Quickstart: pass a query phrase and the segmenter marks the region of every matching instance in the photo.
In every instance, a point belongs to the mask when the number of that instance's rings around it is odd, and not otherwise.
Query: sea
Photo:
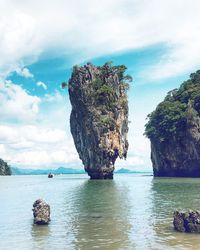
[[[0,177],[0,250],[38,250],[36,249],[59,250],[66,249],[73,250],[88,250],[92,249],[113,250],[132,250],[160,249],[165,250],[176,249],[183,250],[185,249],[200,250],[200,235],[196,234],[182,233],[174,231],[173,224],[173,214],[174,210],[186,211],[190,209],[195,210],[200,210],[200,179],[196,178],[155,178],[151,175],[133,174],[115,174],[114,180],[89,180],[88,176],[84,174],[57,175],[50,179],[45,175],[35,176],[4,176]],[[43,198],[51,207],[51,220],[48,226],[38,226],[33,224],[32,205],[37,198]]]

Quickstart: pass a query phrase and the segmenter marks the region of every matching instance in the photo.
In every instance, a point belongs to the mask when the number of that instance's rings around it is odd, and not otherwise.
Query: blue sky
[[[69,1],[21,1],[1,0],[0,5],[1,22],[0,29],[1,38],[0,47],[1,56],[0,67],[0,96],[1,100],[0,111],[0,157],[8,161],[11,165],[26,168],[44,168],[64,166],[68,167],[81,168],[82,165],[74,146],[69,127],[69,117],[71,108],[67,91],[61,89],[60,83],[69,79],[73,65],[77,64],[81,65],[89,61],[100,66],[107,61],[113,61],[113,64],[125,64],[128,68],[127,73],[133,76],[133,80],[129,93],[129,118],[130,122],[129,137],[130,148],[127,161],[120,160],[115,163],[117,168],[124,167],[135,170],[151,170],[150,153],[150,142],[143,136],[144,130],[145,118],[165,96],[168,91],[179,86],[182,82],[188,78],[190,73],[198,69],[200,65],[200,18],[199,13],[200,3],[196,0],[189,1],[169,0],[164,2],[157,0],[148,1],[144,0],[123,0],[98,1],[86,0]]]

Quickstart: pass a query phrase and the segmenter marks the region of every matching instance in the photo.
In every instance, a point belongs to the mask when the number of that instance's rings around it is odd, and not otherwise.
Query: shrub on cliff
[[[190,79],[186,81],[181,85],[179,89],[175,89],[169,92],[163,102],[162,102],[157,106],[156,110],[151,113],[147,116],[148,121],[145,127],[145,135],[149,138],[155,140],[159,140],[160,142],[164,141],[172,136],[172,137],[176,136],[176,138],[185,136],[185,132],[189,119],[191,119],[191,115],[194,117],[200,115],[200,69],[197,72],[190,75]]]
[[[128,90],[130,86],[129,87],[129,83],[132,81],[132,77],[129,75],[125,75],[125,70],[126,72],[127,68],[125,65],[112,66],[112,62],[107,62],[102,66],[98,66],[99,74],[97,75],[96,76],[92,84],[93,90],[97,90],[103,86],[101,85],[105,85],[108,86],[108,81],[107,77],[110,75],[113,75],[113,72],[116,72],[119,80],[120,85],[126,90]],[[112,89],[114,86],[114,82],[109,82],[109,85]],[[113,90],[114,92],[114,89]]]
[[[126,75],[125,72],[127,68],[123,65],[113,66],[111,62],[107,62],[102,66],[98,66],[98,71],[95,76],[90,86],[90,94],[93,106],[101,113],[97,116],[97,120],[104,124],[110,125],[110,128],[113,128],[113,117],[110,115],[108,115],[108,112],[112,112],[113,115],[116,111],[116,108],[123,108],[127,114],[128,112],[127,91],[129,88],[129,84],[132,80],[132,77],[130,75]],[[124,97],[121,97],[120,102],[121,105],[119,106],[118,100],[118,96],[120,95],[119,91],[124,92]],[[118,80],[113,80],[115,79],[114,75],[117,74]],[[107,115],[105,119],[106,113]]]

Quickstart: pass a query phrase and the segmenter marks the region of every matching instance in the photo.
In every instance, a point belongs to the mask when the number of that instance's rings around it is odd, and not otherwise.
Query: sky
[[[143,171],[152,169],[150,158],[150,141],[143,136],[147,115],[154,110],[157,104],[162,101],[167,92],[177,87],[200,67],[200,0],[103,0],[99,1],[95,0],[41,0],[0,0],[0,140],[0,157],[14,167],[37,169],[64,167],[82,168],[82,164],[75,149],[69,126],[69,119],[71,108],[67,90],[60,89],[61,83],[69,79],[73,65],[91,62],[97,65],[101,65],[108,61],[113,61],[114,65],[123,64],[128,67],[127,73],[133,77],[129,94],[129,133],[128,137],[130,146],[127,160],[117,160],[116,168],[127,168],[132,170]]]

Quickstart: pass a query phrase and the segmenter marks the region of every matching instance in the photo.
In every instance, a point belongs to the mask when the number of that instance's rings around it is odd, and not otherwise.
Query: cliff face
[[[151,157],[155,176],[196,177],[200,177],[200,71],[195,72],[197,73],[191,74],[190,79],[182,84],[180,88],[169,92],[164,101],[158,105],[155,111],[148,116],[149,120],[146,126],[146,135],[150,138],[151,144]]]
[[[157,176],[163,176],[186,177],[200,177],[200,120],[199,118],[198,121],[193,128],[188,127],[184,137],[185,138],[179,139],[171,137],[168,141],[162,143],[154,141],[151,141],[151,157],[153,165],[154,175]]]
[[[128,76],[123,76],[126,69],[126,66],[112,66],[108,63],[101,67],[97,67],[89,63],[82,67],[75,66],[73,69],[72,75],[68,85],[70,99],[72,107],[70,122],[71,131],[77,151],[89,176],[93,179],[113,179],[114,164],[118,156],[121,158],[126,158],[128,147],[127,135],[128,131],[128,104],[126,92],[128,86],[127,81],[132,79]]]
[[[11,171],[9,166],[8,166],[6,162],[4,162],[1,158],[0,161],[0,175],[11,175]]]

